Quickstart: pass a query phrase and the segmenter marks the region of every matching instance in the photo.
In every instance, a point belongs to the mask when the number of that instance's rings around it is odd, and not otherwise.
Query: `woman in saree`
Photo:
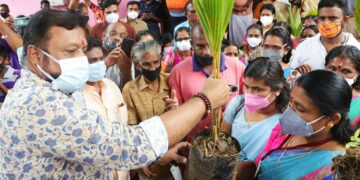
[[[345,153],[345,144],[350,141],[350,138],[353,133],[349,123],[348,112],[350,108],[351,98],[351,89],[343,78],[339,75],[333,72],[324,70],[315,70],[299,78],[291,92],[289,106],[279,119],[280,123],[273,130],[266,146],[257,158],[256,162],[258,167],[257,176],[260,179],[275,179],[279,180],[284,179],[288,180],[295,179],[331,179],[333,173],[331,169],[332,163],[332,158]]]
[[[360,50],[354,46],[346,45],[342,45],[344,46],[339,46],[331,50],[328,54],[325,59],[326,59],[325,68],[329,70],[333,71],[342,76],[348,83],[352,88],[352,97],[353,97],[351,102],[349,114],[349,118],[352,124],[356,127],[354,120],[360,118],[360,87],[359,83],[360,79]]]
[[[232,100],[224,113],[224,121],[222,126],[222,130],[230,134],[238,140],[242,149],[240,157],[240,161],[254,161],[255,159],[264,147],[270,135],[271,131],[279,121],[280,114],[287,106],[289,99],[290,90],[285,80],[281,66],[275,61],[270,61],[268,58],[260,57],[249,63],[245,71],[245,95],[239,95]]]

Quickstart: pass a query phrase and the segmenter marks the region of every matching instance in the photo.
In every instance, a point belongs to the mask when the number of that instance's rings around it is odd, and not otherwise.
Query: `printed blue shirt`
[[[51,83],[43,80],[28,70],[22,70],[21,77],[7,96],[0,112],[0,179],[86,179],[115,179],[115,170],[125,170],[134,169],[148,165],[160,157],[168,150],[168,139],[164,125],[159,117],[152,118],[137,126],[127,126],[117,121],[105,120],[94,111],[86,109],[84,104],[78,102],[69,96],[53,89]]]

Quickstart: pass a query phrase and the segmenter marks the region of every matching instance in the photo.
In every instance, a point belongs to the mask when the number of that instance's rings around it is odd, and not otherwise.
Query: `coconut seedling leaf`
[[[233,8],[234,4],[234,0],[194,0],[193,4],[198,16],[200,24],[203,30],[205,36],[209,44],[210,50],[213,56],[213,69],[212,76],[217,79],[220,78],[220,61],[222,40],[229,22],[230,18]],[[220,119],[221,113],[219,108],[218,110],[214,110],[214,114],[212,123],[213,137],[216,142],[218,135],[218,131],[220,124]]]

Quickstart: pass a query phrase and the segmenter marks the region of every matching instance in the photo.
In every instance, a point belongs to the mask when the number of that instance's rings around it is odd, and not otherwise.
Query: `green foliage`
[[[300,11],[300,9],[295,7],[294,11],[289,7],[288,9],[289,17],[290,18],[286,18],[284,14],[280,13],[279,12],[278,19],[281,21],[288,22],[290,25],[292,29],[292,35],[295,37],[300,37],[301,33],[302,25]],[[296,12],[294,16],[293,14],[294,13],[291,13],[295,11]]]
[[[360,34],[360,1],[358,0],[356,0],[354,6],[354,14],[355,20],[356,30],[357,32],[359,36]]]
[[[194,0],[193,3],[199,18],[199,21],[212,52],[214,56],[214,67],[220,69],[220,57],[222,41],[225,32],[230,19],[230,18],[234,4],[234,0]],[[219,67],[216,66],[219,65]]]
[[[309,16],[317,16],[318,14],[318,10],[316,9],[311,11],[306,15]]]
[[[200,24],[203,30],[213,56],[213,69],[212,76],[217,79],[220,78],[220,60],[222,41],[224,35],[230,19],[234,5],[234,0],[194,0],[193,4],[199,18]],[[220,127],[221,112],[221,108],[213,110],[212,128],[212,135],[215,142],[218,140],[218,136]]]
[[[359,129],[355,132],[354,136],[351,137],[351,142],[350,142],[346,144],[346,148],[354,148],[360,146],[360,129]]]

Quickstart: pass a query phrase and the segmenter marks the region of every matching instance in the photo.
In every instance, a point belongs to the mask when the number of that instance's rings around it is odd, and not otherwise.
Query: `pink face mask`
[[[247,111],[249,112],[253,112],[264,108],[270,105],[271,102],[268,99],[272,93],[272,92],[266,97],[265,98],[260,96],[248,93],[245,92],[245,106]]]

